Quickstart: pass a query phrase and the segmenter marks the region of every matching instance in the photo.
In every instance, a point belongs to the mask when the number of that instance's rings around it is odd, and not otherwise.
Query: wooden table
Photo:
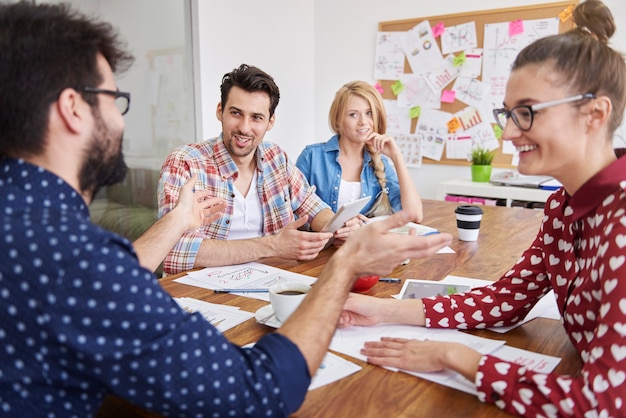
[[[302,407],[295,413],[295,417],[471,417],[502,417],[509,416],[494,406],[481,403],[474,396],[400,372],[396,373],[350,358],[364,368],[359,372],[329,385],[309,392]],[[450,246],[455,254],[437,254],[425,260],[412,260],[408,265],[396,267],[391,277],[439,280],[450,274],[472,278],[496,280],[510,268],[535,237],[543,215],[542,211],[528,209],[482,206],[484,212],[478,242],[462,242],[457,239],[454,211],[456,203],[440,201],[424,201],[424,224],[452,234],[454,239]],[[508,345],[563,358],[555,370],[562,374],[576,374],[580,368],[579,356],[567,338],[559,321],[539,318],[501,335],[488,330],[467,332],[483,337],[506,340]],[[177,275],[161,280],[163,287],[175,297],[188,296],[213,302],[238,306],[253,313],[268,302],[227,294],[216,294],[211,291],[173,282]],[[313,276],[317,276],[335,248],[329,248],[313,261],[301,262],[278,259],[266,259],[261,262],[288,270]],[[258,340],[262,335],[274,331],[252,319],[224,333],[233,342],[243,344]],[[116,398],[107,398],[98,416],[135,417],[155,417]],[[402,285],[379,282],[368,294],[387,297],[398,292]]]

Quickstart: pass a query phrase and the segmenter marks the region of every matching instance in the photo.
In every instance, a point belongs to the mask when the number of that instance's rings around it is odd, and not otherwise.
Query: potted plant
[[[494,153],[487,149],[479,146],[472,149],[470,156],[472,164],[471,166],[472,174],[472,181],[477,182],[489,182],[492,168],[491,164],[494,157]]]

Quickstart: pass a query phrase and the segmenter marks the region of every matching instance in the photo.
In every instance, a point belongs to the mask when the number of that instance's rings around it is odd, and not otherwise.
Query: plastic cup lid
[[[459,206],[455,209],[455,213],[459,214],[470,215],[478,215],[483,213],[482,209],[480,207],[473,205],[461,205],[463,206]]]

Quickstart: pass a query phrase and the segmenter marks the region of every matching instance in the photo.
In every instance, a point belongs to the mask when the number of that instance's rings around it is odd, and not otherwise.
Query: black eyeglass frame
[[[504,130],[507,119],[512,119],[517,128],[524,132],[529,131],[532,127],[534,121],[534,117],[537,111],[551,107],[563,104],[576,102],[581,100],[594,99],[598,96],[592,93],[587,93],[547,102],[538,103],[531,105],[522,105],[516,106],[509,110],[503,108],[493,109],[493,115],[499,127]],[[526,109],[528,112],[530,120],[527,128],[522,127],[517,117],[515,111],[518,109]],[[504,124],[499,115],[504,115]]]
[[[99,94],[104,94],[112,96],[116,99],[121,97],[126,99],[126,105],[125,110],[121,111],[121,114],[124,115],[128,112],[130,108],[131,94],[128,92],[124,92],[117,90],[111,90],[89,87],[83,87],[83,91],[88,93]]]

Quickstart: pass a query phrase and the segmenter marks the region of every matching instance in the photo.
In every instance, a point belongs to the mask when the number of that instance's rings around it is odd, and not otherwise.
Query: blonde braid
[[[381,153],[372,150],[369,143],[366,148],[371,158],[371,163],[374,170],[374,173],[381,187],[381,192],[373,206],[364,216],[372,217],[392,214],[394,212],[389,199],[389,194],[386,189],[386,183],[387,181]]]
[[[375,176],[376,176],[382,189],[385,189],[386,185],[386,176],[384,168],[384,165],[382,161],[381,153],[372,150],[369,143],[366,148],[371,158]]]

